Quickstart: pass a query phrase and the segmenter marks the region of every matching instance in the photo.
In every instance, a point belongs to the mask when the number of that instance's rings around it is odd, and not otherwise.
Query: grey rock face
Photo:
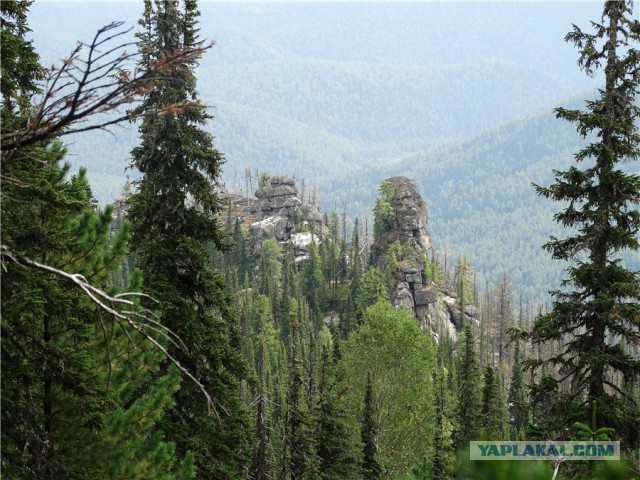
[[[416,305],[422,306],[436,303],[438,298],[438,293],[436,285],[431,285],[428,287],[424,287],[420,289],[415,291],[414,296]]]
[[[430,333],[437,342],[444,335],[456,338],[463,325],[461,318],[459,302],[455,294],[432,283],[428,285],[423,273],[425,256],[431,247],[431,239],[426,227],[428,217],[424,201],[417,191],[415,182],[405,177],[394,177],[387,180],[393,194],[390,202],[394,213],[387,219],[387,230],[373,247],[377,254],[373,261],[383,272],[389,264],[388,252],[394,242],[401,244],[401,258],[396,258],[398,264],[392,275],[398,282],[390,291],[390,296],[395,306],[408,308],[414,315],[422,329]],[[465,306],[465,317],[477,323],[475,306]]]
[[[399,241],[404,244],[414,238],[418,245],[425,251],[431,247],[431,240],[426,228],[428,218],[424,201],[421,196],[417,191],[415,181],[405,177],[393,177],[387,180],[394,192],[391,204],[394,210],[394,214],[390,221],[390,230],[399,232]]]
[[[302,201],[297,197],[298,191],[295,185],[295,181],[285,176],[266,176],[262,182],[262,186],[254,193],[257,199],[253,208],[256,215],[260,220],[251,224],[249,228],[253,243],[255,256],[259,253],[262,241],[272,237],[281,244],[292,246],[296,261],[307,259],[309,245],[314,241],[319,244],[320,236],[328,234],[328,228],[324,225],[323,216],[315,206],[303,205]],[[305,228],[308,232],[296,232],[296,224]]]

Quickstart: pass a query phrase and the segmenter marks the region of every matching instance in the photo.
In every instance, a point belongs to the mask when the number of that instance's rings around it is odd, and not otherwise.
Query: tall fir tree
[[[364,480],[377,480],[381,478],[382,472],[382,468],[377,458],[378,444],[378,426],[376,418],[376,406],[371,376],[368,374],[364,399],[364,405],[361,429],[361,435],[363,446],[363,459],[362,468]]]
[[[152,378],[160,363],[159,353],[136,332],[106,316],[93,301],[62,274],[74,275],[95,287],[117,294],[110,281],[117,273],[126,249],[129,224],[121,221],[119,228],[113,229],[111,206],[100,211],[94,208],[85,171],[70,177],[70,165],[63,162],[66,151],[59,140],[45,140],[3,153],[2,245],[17,261],[3,261],[2,290],[2,474],[7,478],[142,478],[188,479],[192,472],[190,457],[178,463],[173,444],[165,442],[156,425],[172,402],[172,395],[180,383],[176,369],[159,378]],[[31,121],[30,99],[42,74],[37,54],[25,37],[28,31],[26,20],[30,2],[5,1],[0,4],[2,16],[2,112],[3,134]],[[137,284],[135,275],[127,291],[134,292]],[[47,268],[36,268],[28,261],[36,261]]]
[[[211,266],[205,244],[211,242],[219,249],[224,249],[223,237],[218,221],[220,201],[215,187],[224,157],[214,148],[212,136],[202,128],[211,117],[196,104],[197,96],[194,59],[176,67],[168,68],[163,79],[156,82],[140,107],[144,119],[139,129],[141,142],[132,152],[133,164],[142,174],[137,191],[130,199],[129,216],[133,224],[132,243],[144,276],[143,287],[145,292],[159,301],[162,323],[182,339],[189,350],[170,347],[170,353],[199,380],[213,400],[213,413],[208,407],[205,396],[193,382],[185,381],[176,397],[176,404],[163,426],[182,452],[193,451],[197,467],[197,478],[233,479],[241,477],[248,461],[250,432],[248,417],[239,396],[239,382],[249,373],[240,353],[239,329],[221,274]],[[141,20],[140,49],[142,56],[141,68],[147,68],[164,55],[202,47],[197,26],[198,9],[195,1],[158,1],[145,1],[145,11]],[[172,106],[159,115],[156,110],[161,105]]]
[[[315,242],[312,242],[309,247],[309,255],[303,267],[301,280],[302,284],[302,288],[309,306],[311,315],[311,319],[315,327],[318,328],[325,305],[326,295],[326,284],[322,269],[322,262]]]
[[[514,361],[511,370],[511,379],[508,394],[508,401],[509,419],[512,429],[512,439],[518,439],[526,436],[526,429],[530,421],[529,402],[522,367],[521,351],[519,339],[516,339],[514,350]]]
[[[480,428],[481,400],[480,395],[481,376],[479,368],[473,331],[470,323],[466,322],[458,345],[459,351],[459,363],[457,369],[457,402],[455,419],[456,427],[452,436],[455,449],[468,449],[469,442],[477,437]]]
[[[451,473],[452,459],[449,439],[447,437],[445,429],[447,402],[447,386],[446,369],[441,366],[437,372],[435,381],[436,407],[436,425],[434,441],[434,449],[433,460],[430,466],[431,479],[436,480],[447,480],[451,478]]]
[[[313,479],[316,473],[316,462],[312,434],[313,426],[312,418],[305,399],[305,378],[301,351],[302,343],[302,326],[298,318],[296,301],[293,301],[289,321],[291,332],[289,363],[290,374],[287,395],[287,410],[285,440],[285,449],[283,453],[280,478],[284,480],[294,480]]]
[[[640,23],[634,16],[632,1],[605,1],[601,22],[591,22],[595,33],[587,33],[576,26],[565,38],[580,50],[579,65],[590,77],[603,68],[605,83],[597,99],[586,102],[586,110],[556,109],[557,117],[575,123],[579,135],[591,141],[575,155],[575,164],[565,171],[555,171],[555,183],[547,187],[536,186],[538,194],[564,204],[565,208],[554,216],[556,221],[572,231],[565,239],[553,237],[544,247],[557,259],[570,262],[563,290],[553,292],[553,310],[537,319],[530,336],[535,343],[562,342],[560,352],[531,365],[536,366],[552,364],[559,366],[559,376],[544,376],[532,389],[534,399],[556,397],[558,405],[551,427],[557,431],[567,428],[575,421],[585,421],[584,413],[594,400],[598,403],[597,425],[614,427],[623,440],[626,449],[640,444],[640,418],[638,406],[627,402],[624,391],[612,379],[615,374],[634,381],[640,374],[640,361],[624,351],[622,342],[637,339],[640,314],[640,276],[625,266],[619,254],[625,250],[637,250],[640,225],[640,175],[627,173],[621,167],[623,163],[637,161],[640,154],[637,120],[640,112],[636,98],[639,86],[640,52],[637,47],[640,36]],[[565,392],[561,385],[566,379],[571,386]]]
[[[340,380],[343,375],[342,366],[338,361],[339,357],[339,343],[335,343],[333,350],[333,359],[328,347],[323,349],[318,390],[319,401],[318,410],[318,423],[316,431],[316,451],[318,456],[320,478],[324,480],[346,480],[356,478],[360,478],[358,469],[359,457],[354,450],[354,443],[348,424],[347,412],[341,400],[344,393]]]
[[[381,301],[389,301],[388,293],[384,283],[384,279],[383,275],[377,267],[370,266],[358,282],[358,288],[357,297],[355,297],[355,306],[356,304],[355,316],[358,322],[362,322],[364,318],[366,310],[371,306]]]
[[[503,397],[500,390],[502,390],[499,379],[493,367],[487,366],[485,370],[482,394],[482,406],[480,422],[481,433],[483,437],[488,440],[506,440],[506,422],[507,416]]]

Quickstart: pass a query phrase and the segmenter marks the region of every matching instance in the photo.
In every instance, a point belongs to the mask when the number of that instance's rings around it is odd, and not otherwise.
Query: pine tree
[[[125,252],[129,228],[127,221],[114,230],[110,205],[101,211],[94,209],[85,170],[69,178],[70,165],[62,164],[66,151],[59,140],[45,140],[3,154],[3,173],[10,181],[3,181],[2,210],[3,214],[2,245],[21,261],[3,263],[2,288],[2,473],[8,478],[138,478],[143,471],[147,478],[190,479],[193,470],[189,456],[177,463],[174,445],[164,441],[156,425],[172,402],[172,395],[179,386],[179,375],[174,368],[161,378],[152,379],[162,356],[134,330],[105,316],[90,298],[59,274],[29,267],[25,260],[33,259],[59,272],[79,275],[97,288],[117,293],[109,281],[116,276]],[[7,2],[0,3],[2,15],[2,108],[3,134],[30,121],[30,98],[43,71],[31,43],[25,40],[27,10],[31,2]],[[127,292],[135,292],[137,284],[135,277]]]
[[[196,97],[195,58],[175,68],[169,68],[163,80],[157,82],[140,107],[144,119],[139,129],[141,144],[132,150],[133,164],[142,174],[137,193],[131,196],[129,216],[133,224],[132,244],[144,275],[143,290],[160,302],[161,323],[177,334],[188,347],[188,351],[170,345],[170,353],[198,379],[213,399],[213,413],[208,407],[205,397],[193,382],[184,382],[176,397],[176,404],[163,426],[181,452],[193,451],[199,478],[240,479],[250,451],[248,417],[239,397],[239,380],[247,376],[247,368],[240,355],[240,341],[237,320],[231,308],[221,274],[210,265],[205,244],[211,242],[219,249],[225,248],[218,220],[220,201],[214,186],[224,157],[213,147],[211,135],[201,128],[211,117],[194,103]],[[196,1],[166,1],[146,2],[141,25],[141,68],[146,68],[166,54],[200,47],[202,43],[198,38]],[[172,105],[171,110],[159,115],[153,110],[160,105]]]
[[[640,277],[623,265],[619,254],[626,249],[637,250],[640,225],[640,176],[627,173],[619,167],[626,162],[637,161],[640,152],[637,119],[640,112],[636,99],[639,84],[640,52],[636,47],[640,37],[640,22],[633,18],[633,4],[629,1],[606,1],[601,22],[592,24],[596,33],[586,33],[576,26],[565,38],[580,49],[579,65],[590,77],[603,68],[605,84],[597,99],[586,102],[586,110],[555,109],[559,118],[575,123],[580,136],[593,140],[575,155],[576,164],[565,171],[555,171],[556,182],[547,187],[536,186],[538,194],[567,206],[553,217],[560,224],[571,229],[571,234],[562,240],[554,237],[544,246],[554,258],[571,262],[563,290],[553,292],[553,310],[537,319],[530,336],[536,344],[564,341],[560,352],[532,365],[537,366],[552,364],[559,366],[560,376],[544,376],[532,390],[533,398],[545,399],[549,411],[557,411],[551,424],[558,431],[584,419],[585,406],[598,402],[597,425],[613,427],[625,440],[625,448],[631,448],[640,442],[640,418],[637,405],[629,407],[620,386],[611,381],[612,375],[617,374],[633,380],[640,374],[640,361],[624,352],[620,342],[636,337],[638,333],[637,320],[640,316]],[[549,396],[565,379],[570,382],[570,391],[557,393],[557,409],[549,404]]]
[[[514,360],[511,371],[511,380],[508,395],[508,404],[510,419],[510,423],[514,431],[513,440],[517,439],[525,434],[529,421],[529,404],[522,369],[522,362],[520,350],[520,341],[516,339],[514,350]]]
[[[3,469],[7,476],[23,478],[28,472],[35,478],[104,478],[110,470],[110,478],[136,478],[132,473],[145,470],[151,479],[156,471],[170,478],[190,478],[189,456],[177,469],[174,445],[165,442],[155,426],[172,403],[172,395],[180,384],[177,371],[156,380],[149,373],[157,370],[162,356],[134,330],[103,318],[89,299],[61,278],[7,264],[2,283],[3,321],[2,339]],[[125,254],[129,225],[124,221],[121,229],[112,234],[111,206],[98,213],[90,206],[90,192],[84,170],[67,181],[69,165],[59,166],[66,151],[57,140],[46,148],[34,190],[22,188],[29,199],[12,196],[3,198],[3,206],[7,209],[3,232],[8,244],[18,240],[22,247],[11,247],[15,253],[40,260],[67,272],[82,275],[98,287],[107,289]],[[131,284],[126,291],[135,291],[136,285]]]
[[[482,405],[480,426],[483,437],[488,440],[506,440],[506,426],[505,424],[506,414],[504,402],[501,393],[501,388],[498,376],[495,373],[493,367],[487,366],[485,370],[482,394]]]
[[[289,480],[300,480],[314,478],[315,470],[315,454],[311,435],[312,427],[312,421],[305,397],[303,361],[301,357],[301,324],[298,319],[297,306],[293,303],[289,319],[291,331],[289,362],[289,368],[290,374],[287,395],[287,413],[285,437],[285,449],[282,462],[280,479]]]
[[[364,402],[363,416],[361,428],[361,435],[363,446],[363,462],[362,467],[364,480],[376,480],[382,477],[382,469],[377,458],[377,445],[378,427],[376,419],[376,406],[374,396],[373,387],[370,375],[367,378]]]
[[[456,428],[453,433],[454,447],[459,450],[468,448],[470,441],[476,439],[479,433],[481,400],[479,395],[481,379],[475,347],[475,340],[471,326],[467,321],[464,327],[462,336],[459,342],[460,358],[457,370],[458,376],[457,380],[458,386],[457,398],[458,402],[456,410]]]

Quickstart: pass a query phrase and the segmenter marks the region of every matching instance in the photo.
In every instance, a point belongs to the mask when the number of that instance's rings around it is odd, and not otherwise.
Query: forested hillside
[[[474,4],[337,5],[213,4],[202,4],[202,34],[217,44],[197,68],[200,95],[216,117],[208,126],[226,159],[221,179],[229,189],[246,190],[246,169],[256,172],[287,173],[317,187],[326,211],[349,201],[349,217],[363,216],[376,194],[370,187],[397,173],[406,173],[417,180],[429,205],[431,226],[438,234],[439,246],[472,257],[483,282],[495,283],[503,271],[509,271],[526,296],[536,298],[557,282],[561,269],[551,264],[538,247],[551,229],[550,205],[535,197],[529,182],[549,179],[551,165],[558,160],[566,161],[579,143],[569,127],[552,119],[551,107],[574,100],[578,91],[598,86],[576,70],[574,51],[561,40],[571,22],[578,22],[598,10],[594,4]],[[140,11],[134,4],[97,4],[83,11],[63,2],[35,4],[33,10],[34,39],[45,59],[61,58],[78,38],[87,40],[107,18],[125,19],[133,26]],[[125,172],[129,153],[135,142],[135,129],[127,126],[113,129],[114,136],[102,131],[68,138],[71,162],[89,168],[94,194],[101,204],[112,201],[120,193],[126,173],[136,178],[136,170]],[[536,222],[525,222],[521,209],[526,207]],[[53,21],[61,26],[59,35],[46,26]],[[511,170],[502,172],[505,161]]]
[[[214,480],[585,480],[640,479],[640,134],[640,22],[632,0],[579,4],[536,3],[232,4],[177,0],[86,4],[5,0],[1,2],[1,293],[0,477],[13,479]],[[83,39],[69,57],[56,61],[78,38]],[[106,20],[113,13],[134,25]]]
[[[200,95],[218,117],[210,126],[228,160],[223,177],[228,184],[246,168],[285,172],[318,184],[331,196],[331,182],[352,168],[397,158],[474,135],[508,121],[531,115],[572,97],[580,90],[595,87],[575,70],[573,51],[560,41],[569,23],[586,17],[593,5],[524,5],[494,4],[489,7],[470,5],[407,4],[400,7],[380,4],[362,5],[241,5],[204,3],[203,8],[202,34],[217,45],[197,69]],[[107,2],[79,12],[71,2],[35,3],[33,10],[34,39],[47,62],[53,62],[66,55],[78,39],[87,41],[107,19],[124,20],[133,27],[140,10],[133,4],[121,3],[116,10]],[[94,134],[76,139],[70,153],[81,155],[74,161],[92,168],[100,187],[96,194],[102,203],[111,200],[120,188],[109,175],[121,175],[121,158],[135,143],[130,129],[116,129],[115,142],[124,146],[120,150],[110,135]],[[54,35],[50,22],[59,26]],[[464,29],[464,36],[455,33]]]

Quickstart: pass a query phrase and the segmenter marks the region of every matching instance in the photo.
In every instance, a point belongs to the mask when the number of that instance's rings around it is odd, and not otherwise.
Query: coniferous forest
[[[278,74],[281,96],[293,95],[313,113],[308,123],[323,122],[355,132],[353,138],[307,128],[283,115],[263,115],[241,106],[247,83],[266,104],[271,101],[259,76],[275,66],[252,58],[262,53],[243,47],[241,32],[236,47],[252,66],[250,80],[235,83],[228,69],[220,75],[206,59],[219,54],[202,30],[206,10],[195,0],[146,0],[138,3],[137,24],[107,23],[51,67],[33,41],[32,0],[1,1],[1,53],[1,477],[8,479],[420,480],[435,479],[640,479],[640,191],[639,158],[640,20],[631,0],[604,1],[591,21],[567,25],[565,39],[579,74],[597,80],[599,87],[524,122],[513,124],[508,116],[526,107],[524,96],[507,109],[483,113],[472,89],[441,104],[434,93],[416,95],[403,107],[416,114],[436,108],[436,121],[403,130],[389,107],[389,126],[374,124],[379,104],[372,100],[367,125],[352,125],[339,114],[362,107],[358,100],[331,105],[331,95],[306,98],[296,75],[309,65],[288,59]],[[533,461],[470,461],[470,441],[620,441],[620,461],[576,461],[561,457]],[[201,98],[201,64],[236,113],[235,146],[230,154],[220,149],[212,108]],[[120,192],[106,203],[96,196],[91,169],[72,167],[70,151],[118,163]],[[446,70],[398,67],[389,84],[441,85],[467,61],[462,47],[458,65]],[[408,97],[372,81],[380,73],[353,62],[341,73],[345,87],[356,73],[363,91],[402,104]],[[501,125],[484,132],[470,128],[454,139],[449,124],[466,105],[480,124]],[[551,223],[545,242],[535,245],[550,263],[539,264],[526,248],[536,237],[525,232]],[[305,141],[280,156],[267,130]],[[244,148],[265,153],[259,170],[236,162]],[[467,232],[448,235],[474,253],[439,239],[439,229],[458,222]],[[330,82],[331,60],[322,60],[306,81]],[[491,195],[469,178],[502,178]],[[478,226],[492,217],[505,223],[504,230],[487,232]],[[511,164],[519,154],[542,157],[524,168]],[[543,78],[551,91],[565,88],[560,74]],[[307,156],[320,160],[306,172],[294,160]],[[497,90],[517,92],[519,75]],[[120,159],[122,135],[134,145]],[[331,185],[315,179],[342,170]],[[355,166],[359,154],[376,159]],[[113,132],[105,144],[96,133]],[[408,32],[418,40],[431,32]]]

